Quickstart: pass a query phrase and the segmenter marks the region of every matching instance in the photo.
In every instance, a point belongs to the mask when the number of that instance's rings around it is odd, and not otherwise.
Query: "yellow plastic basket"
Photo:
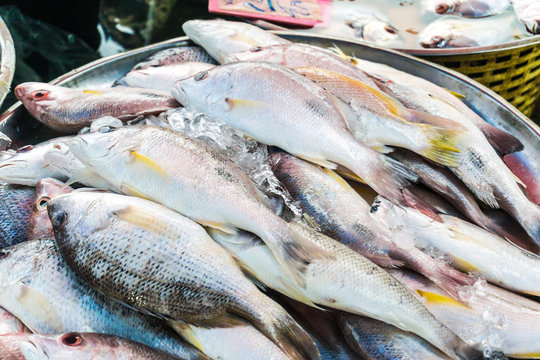
[[[530,38],[490,47],[480,47],[464,49],[407,49],[405,52],[439,64],[462,73],[490,88],[511,103],[525,115],[531,117],[536,104],[540,99],[540,35]]]

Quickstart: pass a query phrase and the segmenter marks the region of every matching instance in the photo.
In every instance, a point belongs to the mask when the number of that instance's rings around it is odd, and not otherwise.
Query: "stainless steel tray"
[[[514,155],[526,166],[535,178],[538,186],[540,179],[540,128],[502,98],[484,86],[458,73],[429,62],[395,51],[357,42],[328,37],[294,34],[286,32],[276,32],[277,34],[295,42],[300,42],[325,47],[337,46],[346,53],[367,60],[383,63],[426,79],[446,88],[457,92],[466,96],[465,101],[482,117],[495,126],[517,136],[523,143],[526,149]],[[52,81],[51,83],[76,88],[96,88],[109,86],[118,78],[127,72],[134,65],[157,51],[176,46],[185,46],[193,43],[186,37],[181,37],[100,59],[74,70]],[[16,145],[30,144],[57,135],[40,124],[30,116],[19,101],[0,116],[0,130],[12,138]]]

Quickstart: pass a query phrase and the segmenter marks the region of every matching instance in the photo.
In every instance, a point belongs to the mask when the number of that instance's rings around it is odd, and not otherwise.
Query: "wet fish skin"
[[[170,93],[175,83],[178,79],[181,79],[196,75],[200,72],[208,70],[214,67],[214,65],[201,62],[185,62],[185,63],[156,67],[151,67],[144,69],[131,71],[125,75],[125,82],[127,86],[152,89]]]
[[[86,126],[90,125],[91,121],[103,116],[113,116],[125,121],[135,118],[140,115],[155,114],[180,106],[168,93],[155,90],[121,87],[87,90],[66,88],[61,86],[34,82],[28,82],[18,85],[13,91],[32,116],[49,127],[63,133],[74,133]]]
[[[99,291],[123,302],[166,319],[175,319],[201,326],[216,327],[227,326],[230,317],[239,316],[249,321],[293,358],[319,358],[317,350],[311,339],[294,321],[283,308],[261,293],[242,273],[228,253],[213,241],[201,226],[165,207],[147,200],[115,194],[90,192],[75,192],[53,198],[47,206],[59,248],[68,263],[84,279]]]
[[[5,150],[9,149],[12,143],[12,141],[8,136],[1,132],[0,133],[0,150],[4,151]]]
[[[507,10],[511,5],[509,0],[424,0],[426,9],[440,15],[459,15],[465,17],[469,17],[473,18],[489,16],[499,14]]]
[[[57,335],[49,335],[33,334],[25,336],[20,336],[20,350],[26,360],[70,360],[74,359],[85,360],[99,359],[104,360],[178,360],[181,359],[148,346],[119,337],[104,334],[71,332]]]
[[[393,26],[388,19],[384,19],[381,15],[368,11],[356,11],[345,18],[345,23],[354,29],[356,36],[366,41],[379,45],[389,47],[398,47],[404,45],[404,40],[398,29]]]
[[[428,280],[418,274],[400,269],[401,270],[389,270],[392,275],[411,290],[427,307],[437,318],[478,350],[482,350],[483,342],[488,342],[490,351],[500,351],[513,358],[540,358],[540,334],[539,327],[540,306],[537,302],[523,297],[480,280],[471,287],[462,289],[463,295],[461,303],[452,299],[443,291]],[[497,342],[489,344],[491,335]]]
[[[24,326],[24,324],[12,314],[8,311],[0,307],[0,336],[7,334],[24,333],[30,333],[30,330]]]
[[[0,248],[5,248],[27,240],[27,230],[31,214],[33,195],[33,189],[29,187],[8,184],[0,181]]]
[[[402,166],[388,160],[388,158],[359,143],[348,130],[344,118],[351,109],[336,97],[299,74],[280,65],[258,62],[241,62],[223,65],[210,70],[201,78],[189,78],[177,82],[172,94],[182,103],[196,111],[203,112],[230,125],[265,144],[277,146],[291,153],[327,167],[335,169],[337,163],[349,169],[371,186],[376,192],[385,194],[396,201],[404,201],[400,190],[408,183],[408,179],[412,174]],[[284,137],[283,128],[289,129]]]
[[[513,0],[512,3],[516,14],[519,20],[526,26],[527,30],[533,34],[540,34],[540,3],[534,0]]]
[[[408,360],[425,359],[438,360],[447,358],[444,354],[424,340],[415,335],[379,321],[361,316],[343,313],[338,316],[338,322],[348,344],[359,354],[369,359],[391,360],[398,359]]]
[[[112,300],[93,290],[71,270],[61,256],[53,239],[28,241],[4,250],[2,259],[0,259],[0,305],[18,318],[32,331],[38,333],[60,333],[74,331],[90,331],[120,336],[140,342],[186,359],[208,359],[204,355],[179,339],[156,318],[140,313]]]
[[[182,29],[190,39],[205,49],[219,63],[223,63],[227,57],[233,54],[249,50],[254,47],[282,44],[290,44],[288,40],[279,37],[256,26],[243,22],[224,21],[220,19],[214,20],[189,20],[182,25]]]
[[[49,200],[55,196],[66,193],[72,192],[74,190],[70,186],[66,186],[63,182],[50,178],[45,178],[38,181],[36,185],[35,192],[32,202],[31,214],[28,223],[28,239],[30,240],[47,239],[54,238],[53,230],[49,218],[47,210],[47,204]]]
[[[139,63],[132,68],[132,71],[137,70],[141,70],[153,67],[157,67],[166,66],[188,62],[199,62],[211,64],[216,64],[215,60],[202,48],[198,46],[184,46],[180,47],[176,47],[163,50],[157,52],[142,62]]]

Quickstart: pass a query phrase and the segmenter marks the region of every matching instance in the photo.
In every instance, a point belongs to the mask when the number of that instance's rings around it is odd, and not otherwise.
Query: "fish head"
[[[100,336],[96,334],[84,334],[74,332],[57,335],[30,335],[28,340],[20,346],[21,351],[27,360],[68,360],[75,359],[86,360],[95,359],[96,357],[101,358],[100,353],[104,348],[101,345]],[[107,348],[110,353],[111,348]]]
[[[440,15],[447,14],[453,14],[455,11],[461,0],[429,0],[428,2],[427,9],[431,12],[433,12]]]
[[[49,200],[47,204],[48,215],[53,228],[54,234],[59,243],[65,243],[76,244],[80,241],[84,241],[86,237],[109,226],[115,215],[116,208],[113,208],[100,197],[97,192],[89,191],[76,191],[69,193],[56,196]],[[118,206],[119,210],[125,206]]]
[[[16,96],[23,104],[30,114],[37,119],[41,119],[41,114],[46,112],[48,108],[65,95],[65,90],[61,87],[44,83],[34,82],[27,82],[19,85],[13,90]]]
[[[44,154],[50,146],[48,145],[27,145],[18,149],[15,153],[9,152],[10,156],[6,156],[6,159],[0,162],[0,179],[9,183],[32,186],[35,186],[38,177],[42,177],[38,174],[47,174],[47,165],[43,159]]]
[[[54,234],[47,210],[47,204],[52,198],[58,195],[72,192],[74,190],[69,186],[67,186],[62,182],[58,180],[50,178],[45,178],[38,181],[36,185],[35,195],[33,200],[32,211],[29,221],[28,230],[28,238],[31,240],[49,238],[53,238]]]
[[[419,36],[419,43],[422,47],[427,48],[442,48],[451,47],[454,39],[454,33],[451,24],[444,22],[434,22],[425,29]]]
[[[182,27],[185,33],[196,43],[204,47],[207,52],[220,63],[224,62],[225,58],[235,53],[246,51],[255,46],[264,46],[282,43],[286,43],[287,41],[278,37],[255,26],[242,22],[236,22],[217,19],[215,20],[191,20],[184,23]]]
[[[374,43],[378,45],[389,47],[397,47],[403,45],[404,40],[400,33],[398,29],[386,22],[377,20],[373,20],[366,24],[363,28],[362,33],[364,40]]]

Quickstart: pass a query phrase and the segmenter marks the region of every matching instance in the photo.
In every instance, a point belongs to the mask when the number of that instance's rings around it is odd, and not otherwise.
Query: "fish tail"
[[[257,301],[257,306],[253,305],[245,307],[245,310],[239,309],[239,315],[247,319],[260,331],[264,334],[292,359],[320,359],[320,354],[312,338],[304,330],[281,306],[265,296],[265,300],[259,297],[253,297],[254,301]],[[255,309],[265,309],[261,311],[249,311]]]
[[[460,159],[460,154],[459,143],[463,132],[460,130],[439,128],[439,127],[428,125],[423,125],[423,130],[427,140],[427,146],[420,150],[419,154],[439,164],[450,167],[455,167],[458,163]]]
[[[305,288],[305,280],[304,275],[308,265],[313,261],[317,259],[334,259],[333,255],[324,250],[319,247],[312,241],[315,237],[323,235],[311,229],[295,223],[280,222],[281,227],[268,236],[263,238],[265,242],[271,250],[276,260],[287,274],[301,287]]]
[[[508,133],[493,126],[486,122],[484,126],[484,123],[480,128],[486,138],[491,145],[499,154],[504,155],[516,152],[523,150],[524,146],[521,141],[512,135]]]

